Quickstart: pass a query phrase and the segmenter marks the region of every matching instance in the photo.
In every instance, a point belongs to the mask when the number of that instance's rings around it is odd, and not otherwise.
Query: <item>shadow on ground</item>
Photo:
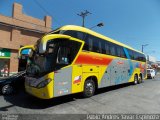
[[[36,98],[32,96],[31,96],[23,91],[21,91],[13,95],[4,96],[5,101],[11,103],[11,105],[10,106],[6,106],[6,107],[0,108],[0,111],[7,111],[7,107],[18,106],[19,107],[31,109],[43,109],[55,106],[66,103],[73,101],[75,101],[77,99],[82,99],[84,98],[80,95],[82,94],[76,94],[64,96],[51,99],[47,100],[44,100]],[[122,84],[124,85],[120,85],[108,87],[97,90],[96,95],[103,93],[106,93],[107,95],[107,92],[118,89],[132,85],[130,84]]]

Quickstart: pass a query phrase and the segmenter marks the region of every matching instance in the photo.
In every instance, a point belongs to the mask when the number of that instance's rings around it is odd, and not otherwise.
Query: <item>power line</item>
[[[35,1],[36,4],[47,14],[52,17],[55,21],[55,23],[56,21],[59,26],[60,24],[56,19],[56,18],[52,16],[53,15],[49,13],[37,0],[32,0]]]
[[[83,22],[82,20],[82,25],[84,28],[85,24],[85,17],[89,14],[93,14],[88,11],[86,9],[85,11],[80,13],[81,14],[76,14],[81,17],[82,17]]]

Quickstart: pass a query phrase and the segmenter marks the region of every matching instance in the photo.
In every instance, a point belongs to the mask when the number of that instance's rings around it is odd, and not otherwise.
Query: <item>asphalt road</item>
[[[94,96],[90,98],[81,98],[78,94],[60,97],[49,100],[41,100],[31,96],[23,92],[20,92],[17,94],[12,95],[8,96],[0,96],[0,112],[5,112],[21,114],[54,114],[90,114],[94,113],[107,114],[127,114],[131,113],[138,114],[147,114],[145,113],[153,114],[160,113],[160,75],[155,78],[156,79],[151,79],[145,80],[142,84],[134,85],[127,84],[118,86],[110,87],[104,89],[100,89],[95,96]]]

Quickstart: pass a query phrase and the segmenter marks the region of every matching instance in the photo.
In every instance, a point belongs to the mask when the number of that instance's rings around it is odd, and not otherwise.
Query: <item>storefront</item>
[[[9,75],[10,63],[11,51],[8,49],[1,48],[0,51],[0,77],[4,77]]]

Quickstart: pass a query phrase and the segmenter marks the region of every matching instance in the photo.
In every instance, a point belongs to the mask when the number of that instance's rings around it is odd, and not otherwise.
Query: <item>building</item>
[[[156,63],[156,58],[152,56],[148,55],[147,56],[147,62],[148,60],[149,64]]]
[[[155,62],[157,63],[158,67],[159,70],[160,68],[160,61]]]
[[[148,66],[147,64],[148,68],[152,68],[156,63],[156,58],[152,56],[148,55],[147,56],[147,60]]]
[[[0,71],[7,63],[7,65],[9,69],[9,73],[13,73],[18,71],[18,54],[17,54],[20,47],[21,46],[34,44],[44,33],[51,31],[51,21],[52,21],[50,16],[46,16],[45,15],[44,20],[42,20],[28,16],[22,13],[22,5],[18,4],[19,3],[14,3],[13,6],[12,17],[7,17],[3,15],[0,14]]]

